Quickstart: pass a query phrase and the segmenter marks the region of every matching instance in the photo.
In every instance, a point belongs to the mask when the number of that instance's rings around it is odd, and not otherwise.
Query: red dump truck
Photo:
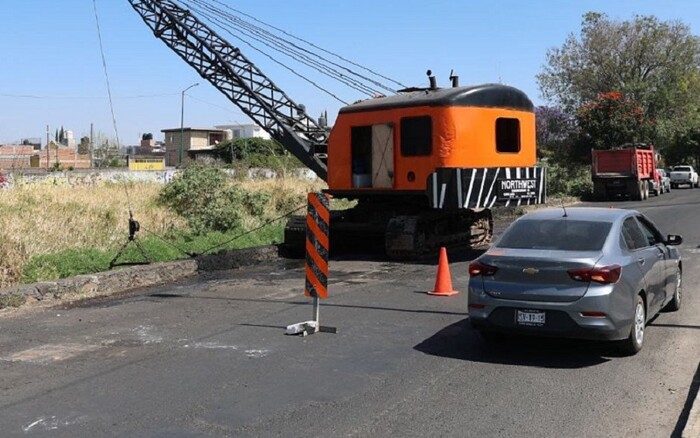
[[[659,183],[659,177],[656,171],[656,156],[653,146],[640,144],[626,145],[616,149],[606,150],[592,150],[592,177],[594,188],[594,199],[599,200],[608,200],[618,196],[628,196],[633,200],[647,200],[653,182]]]

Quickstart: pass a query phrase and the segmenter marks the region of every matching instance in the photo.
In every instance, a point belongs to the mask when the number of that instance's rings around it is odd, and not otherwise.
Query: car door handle
[[[637,260],[639,264],[643,266],[646,262],[646,260],[642,258],[640,258]]]

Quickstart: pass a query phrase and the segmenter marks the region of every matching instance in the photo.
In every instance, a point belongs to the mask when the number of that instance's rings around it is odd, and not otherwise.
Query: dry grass
[[[41,184],[22,185],[8,190],[0,190],[0,288],[18,284],[22,276],[22,270],[27,261],[36,256],[56,253],[68,249],[92,248],[109,251],[118,249],[125,241],[128,235],[129,204],[142,229],[164,236],[187,229],[185,221],[174,213],[156,204],[156,198],[162,186],[157,184],[123,184],[106,183],[93,186],[76,186]],[[250,228],[302,205],[307,191],[324,189],[323,182],[292,179],[241,182],[242,189],[269,193],[271,201],[262,218],[246,218],[245,227]]]
[[[156,232],[163,233],[169,230],[183,227],[183,221],[172,213],[154,204],[160,186],[153,184],[124,185],[110,184],[88,187],[77,187],[35,184],[21,186],[8,190],[0,190],[0,288],[16,284],[21,277],[23,265],[33,256],[49,254],[72,248],[93,248],[105,251],[118,247],[128,234],[128,205],[125,187],[128,187],[131,207],[142,226]]]

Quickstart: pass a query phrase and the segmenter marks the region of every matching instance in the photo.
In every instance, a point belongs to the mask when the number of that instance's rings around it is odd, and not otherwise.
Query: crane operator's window
[[[519,119],[511,118],[496,118],[496,146],[497,152],[506,153],[516,153],[520,151],[520,126]]]
[[[432,120],[430,116],[422,116],[418,117],[406,117],[401,119],[401,152],[403,156],[424,156],[431,155],[432,151]]]
[[[351,128],[351,143],[353,187],[364,187],[371,186],[371,182],[366,181],[372,172],[372,126],[357,126]]]

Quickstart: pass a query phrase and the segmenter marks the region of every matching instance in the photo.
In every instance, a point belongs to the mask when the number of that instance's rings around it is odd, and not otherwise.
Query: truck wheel
[[[641,181],[639,181],[635,183],[633,182],[627,185],[630,191],[631,199],[634,201],[642,201],[643,199],[643,186]]]
[[[641,182],[642,186],[642,200],[647,200],[649,196],[649,190],[648,181],[645,180]]]
[[[601,182],[596,181],[595,183],[594,181],[594,188],[593,193],[595,202],[596,201],[606,201],[607,199],[605,185]]]

